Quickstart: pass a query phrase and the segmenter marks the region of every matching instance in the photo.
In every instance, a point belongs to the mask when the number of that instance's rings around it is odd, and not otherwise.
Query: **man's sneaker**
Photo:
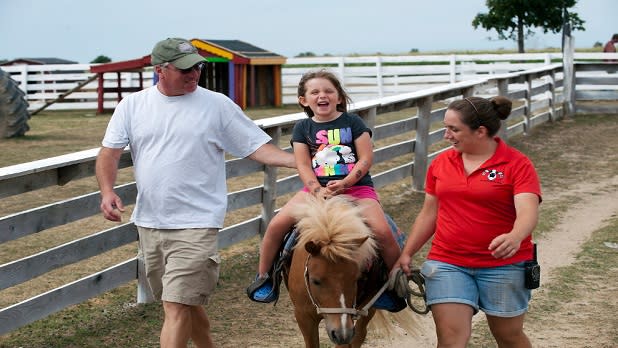
[[[400,297],[392,290],[385,290],[381,295],[372,306],[377,309],[386,310],[390,312],[399,312],[407,307],[407,303],[405,299]]]
[[[278,300],[279,290],[277,286],[274,286],[272,278],[267,274],[263,277],[259,277],[257,274],[255,281],[246,289],[248,298],[253,301],[263,303],[270,303]]]

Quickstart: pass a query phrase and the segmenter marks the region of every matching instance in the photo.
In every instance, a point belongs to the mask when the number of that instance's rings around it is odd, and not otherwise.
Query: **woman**
[[[444,137],[453,147],[439,155],[429,166],[426,178],[426,194],[424,204],[412,227],[409,237],[396,266],[409,275],[412,256],[433,236],[430,252],[420,271],[426,280],[427,303],[431,309],[436,326],[438,347],[465,347],[471,334],[472,316],[480,310],[485,312],[490,329],[499,347],[530,347],[530,343],[522,328],[531,293],[524,285],[524,261],[532,259],[533,244],[531,234],[537,223],[541,194],[538,176],[532,163],[525,155],[508,146],[496,135],[504,119],[511,113],[512,102],[508,99],[500,96],[489,99],[471,97],[455,101],[449,105],[444,119],[445,131]]]

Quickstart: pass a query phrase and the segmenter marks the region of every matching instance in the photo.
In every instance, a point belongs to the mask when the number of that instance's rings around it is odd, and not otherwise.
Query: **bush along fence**
[[[519,72],[494,75],[356,103],[350,106],[350,110],[359,114],[373,130],[375,144],[374,168],[387,168],[383,170],[371,170],[377,188],[402,180],[410,180],[415,190],[423,190],[424,178],[428,164],[439,153],[448,148],[442,139],[445,130],[442,126],[446,103],[454,99],[476,95],[505,95],[515,102],[510,118],[504,121],[500,136],[505,139],[521,134],[542,123],[554,121],[579,110],[591,112],[608,111],[595,106],[589,107],[587,101],[618,100],[617,91],[607,91],[603,86],[616,84],[616,64],[578,63],[570,66],[554,64]],[[152,302],[152,297],[145,284],[140,260],[133,257],[127,260],[117,260],[117,264],[4,308],[0,309],[0,334],[6,333],[68,307],[118,287],[137,280],[137,303]],[[258,185],[228,193],[228,213],[232,214],[247,207],[261,206],[261,212],[245,220],[221,229],[219,237],[219,247],[224,248],[262,233],[275,212],[277,198],[300,189],[302,184],[296,175],[279,178],[277,168],[264,166],[248,159],[230,159],[225,163],[228,180],[241,180],[245,177],[263,177]],[[4,264],[0,265],[0,292],[52,271],[136,242],[138,236],[133,223],[125,223]],[[93,177],[94,162],[99,149],[93,149],[38,161],[0,168],[0,200],[35,193],[39,189],[56,187],[81,178]],[[22,238],[36,237],[38,233],[88,217],[99,215],[99,191],[23,211],[0,218],[0,245]],[[255,121],[259,126],[272,136],[274,144],[285,144],[293,124],[306,115],[298,113]],[[116,190],[126,204],[135,203],[136,188],[132,181],[118,186]],[[132,164],[130,154],[126,151],[121,158],[120,168],[129,168]],[[400,119],[383,121],[394,112],[404,113]],[[584,77],[588,72],[606,79]]]

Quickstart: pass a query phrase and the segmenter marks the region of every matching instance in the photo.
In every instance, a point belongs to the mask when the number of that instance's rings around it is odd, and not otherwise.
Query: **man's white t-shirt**
[[[109,148],[121,148],[130,145],[138,193],[136,205],[132,215],[133,222],[138,226],[165,229],[198,228],[222,228],[227,204],[227,193],[225,173],[225,152],[238,157],[246,157],[272,139],[249,119],[236,104],[224,95],[199,87],[195,92],[180,96],[165,96],[154,86],[124,98],[116,108],[107,128],[102,145]]]

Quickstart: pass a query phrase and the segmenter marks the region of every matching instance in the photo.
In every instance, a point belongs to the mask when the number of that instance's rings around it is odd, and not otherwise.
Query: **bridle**
[[[366,305],[359,309],[356,308],[356,298],[353,308],[344,307],[330,308],[325,308],[321,307],[316,303],[315,299],[312,294],[310,285],[309,284],[309,275],[308,264],[312,254],[309,254],[306,259],[304,273],[305,284],[308,296],[312,303],[316,309],[317,314],[350,314],[355,321],[359,316],[367,316],[369,310],[388,286],[388,282],[384,284],[380,290],[376,294]]]

